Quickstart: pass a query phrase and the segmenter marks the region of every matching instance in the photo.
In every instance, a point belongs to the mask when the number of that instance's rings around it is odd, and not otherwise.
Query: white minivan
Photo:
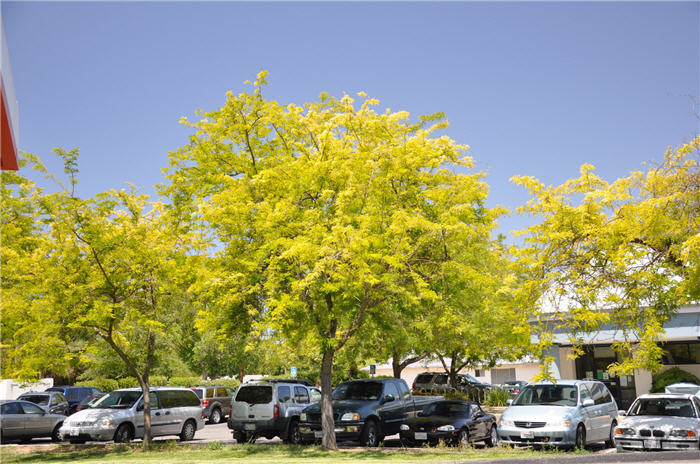
[[[77,412],[66,419],[59,433],[62,440],[74,443],[83,443],[87,441],[104,441],[127,442],[135,438],[142,438],[144,434],[143,394],[140,388],[116,390],[102,397],[86,409]],[[204,427],[204,411],[200,400],[191,389],[177,387],[155,387],[150,390],[151,426],[152,436],[177,435],[182,441],[193,440],[196,431]]]

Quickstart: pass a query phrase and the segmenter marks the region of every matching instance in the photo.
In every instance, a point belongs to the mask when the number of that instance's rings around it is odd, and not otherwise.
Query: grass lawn
[[[412,463],[526,457],[571,454],[559,451],[553,451],[501,448],[473,448],[459,449],[443,447],[414,449],[388,448],[369,450],[364,448],[352,449],[345,449],[335,452],[323,451],[318,447],[283,445],[224,445],[213,443],[203,446],[180,445],[175,441],[154,443],[152,451],[143,452],[140,444],[120,445],[76,446],[63,445],[49,448],[31,447],[3,447],[0,453],[0,460],[3,464],[16,463],[159,463],[218,463],[223,462],[292,464],[299,463],[328,463],[358,461],[368,464],[375,463]]]

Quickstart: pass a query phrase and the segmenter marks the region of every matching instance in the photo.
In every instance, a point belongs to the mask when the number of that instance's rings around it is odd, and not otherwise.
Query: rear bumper
[[[267,420],[247,420],[249,421],[228,418],[227,423],[228,428],[236,432],[244,432],[248,434],[261,435],[274,435],[281,436],[286,433],[287,427],[289,423],[289,418],[275,418]]]

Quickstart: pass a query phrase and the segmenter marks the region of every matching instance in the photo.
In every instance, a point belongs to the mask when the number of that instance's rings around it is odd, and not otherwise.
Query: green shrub
[[[149,377],[149,380],[150,386],[164,386],[168,385],[168,382],[166,377],[164,376],[154,375]]]
[[[493,388],[487,393],[485,401],[485,405],[490,406],[507,406],[507,400],[512,398],[511,394],[507,391],[499,388]]]
[[[168,385],[173,386],[191,387],[201,385],[205,382],[200,377],[192,376],[176,376],[170,378],[167,383]]]
[[[117,380],[118,384],[119,384],[119,388],[125,388],[140,387],[139,383],[137,379],[133,377],[126,377]]]
[[[677,367],[674,367],[658,374],[653,377],[652,387],[650,391],[652,393],[664,392],[665,387],[675,383],[686,382],[700,384],[700,379],[692,374]]]
[[[472,399],[467,393],[460,391],[447,391],[443,393],[436,393],[439,395],[444,396],[446,400],[455,400],[468,401],[472,401]]]
[[[201,384],[206,385],[218,385],[228,387],[234,390],[238,388],[240,384],[239,380],[233,379],[213,379],[211,380],[205,381]]]
[[[107,379],[102,378],[98,379],[93,379],[74,383],[75,385],[82,386],[87,386],[96,387],[106,393],[110,392],[119,388],[118,382],[112,379]]]

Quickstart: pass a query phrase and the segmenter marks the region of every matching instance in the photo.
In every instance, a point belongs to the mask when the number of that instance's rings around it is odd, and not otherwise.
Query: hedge
[[[223,379],[203,380],[199,377],[172,377],[168,379],[164,376],[151,376],[150,381],[151,386],[176,386],[187,387],[217,385],[228,387],[235,390],[241,384],[237,379]],[[110,392],[117,389],[139,387],[138,379],[131,377],[125,377],[117,380],[100,378],[82,381],[75,384],[81,386],[91,386],[99,388],[105,392]]]
[[[677,367],[674,367],[658,374],[653,377],[652,387],[650,391],[652,393],[657,393],[664,392],[666,386],[676,383],[686,382],[700,384],[700,379],[692,374]]]
[[[105,392],[110,392],[120,388],[118,382],[112,379],[99,378],[86,381],[76,382],[76,386],[87,386],[96,387]]]

